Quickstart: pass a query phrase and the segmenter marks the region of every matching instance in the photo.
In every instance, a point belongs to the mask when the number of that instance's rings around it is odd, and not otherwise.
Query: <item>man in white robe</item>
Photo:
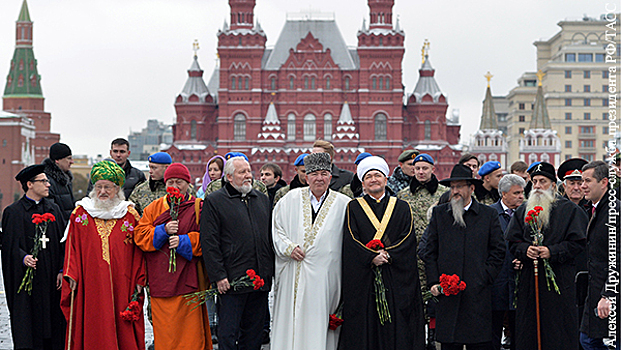
[[[278,202],[274,209],[273,218],[273,238],[276,255],[275,270],[274,305],[271,350],[333,350],[337,348],[339,330],[329,330],[329,315],[336,312],[339,304],[341,291],[341,261],[342,235],[346,206],[350,199],[345,195],[328,189],[331,178],[331,167],[329,155],[325,153],[316,153],[305,157],[306,174],[309,187],[299,188],[292,190]]]

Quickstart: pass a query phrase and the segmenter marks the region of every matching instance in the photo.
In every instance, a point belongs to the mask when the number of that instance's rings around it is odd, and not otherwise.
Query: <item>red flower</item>
[[[533,217],[529,215],[527,215],[524,220],[526,221],[524,222],[531,223],[529,222],[533,221]]]
[[[264,286],[264,280],[257,276],[257,278],[255,278],[253,282],[254,286],[254,290],[257,290]]]
[[[459,276],[455,275],[450,275],[442,274],[440,277],[440,281],[441,293],[447,296],[456,295],[460,292],[464,290],[466,286],[465,282],[461,281],[460,280]]]
[[[384,247],[383,243],[379,240],[378,239],[374,239],[372,240],[366,244],[366,247],[370,249],[376,250],[383,249]]]
[[[534,210],[529,210],[531,211],[528,211],[527,215],[534,216],[538,215],[536,214],[538,213]]]
[[[534,209],[538,214],[540,212],[544,209],[540,206],[535,206]]]
[[[253,279],[256,277],[256,272],[252,269],[250,269],[246,271],[247,276],[252,280]]]
[[[42,217],[44,220],[45,221],[49,221],[54,222],[55,220],[55,216],[53,214],[49,213],[44,213],[42,216]]]
[[[331,330],[335,330],[340,326],[343,324],[343,319],[342,319],[338,317],[334,314],[330,314],[329,317],[329,329]]]

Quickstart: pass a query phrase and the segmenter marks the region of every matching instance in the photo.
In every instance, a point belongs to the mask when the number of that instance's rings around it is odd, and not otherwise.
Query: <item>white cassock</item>
[[[271,350],[333,350],[337,348],[339,330],[329,330],[329,315],[336,312],[339,302],[341,290],[341,264],[342,234],[347,204],[351,198],[332,190],[328,192],[313,224],[309,187],[293,189],[276,204],[273,214],[273,238],[276,255],[275,270],[274,303]],[[298,245],[305,253],[305,257],[300,263],[291,258],[291,253]]]

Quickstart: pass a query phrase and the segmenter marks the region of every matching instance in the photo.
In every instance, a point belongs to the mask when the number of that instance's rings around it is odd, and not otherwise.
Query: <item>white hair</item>
[[[224,177],[225,179],[227,174],[233,176],[235,170],[235,166],[234,162],[237,161],[242,161],[247,162],[245,158],[241,156],[235,156],[237,157],[233,157],[228,160],[227,161],[224,167],[223,171],[225,175]]]
[[[503,193],[508,193],[513,186],[519,186],[523,189],[526,185],[525,180],[521,177],[517,175],[513,174],[508,174],[503,176],[499,182],[498,187],[498,191],[501,197]]]
[[[113,198],[105,200],[100,200],[97,195],[97,192],[94,187],[89,194],[89,196],[93,202],[95,207],[101,209],[106,210],[110,210],[117,206],[120,203],[125,200],[124,192],[120,186],[113,184],[116,190],[116,194]]]

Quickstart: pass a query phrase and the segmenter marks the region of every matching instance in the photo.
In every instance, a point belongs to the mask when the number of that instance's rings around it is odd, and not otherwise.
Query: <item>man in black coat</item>
[[[580,330],[580,343],[585,350],[598,349],[608,349],[603,343],[603,338],[611,338],[616,337],[616,331],[609,328],[616,318],[611,318],[611,301],[617,302],[618,298],[618,264],[620,260],[619,251],[619,235],[617,230],[611,230],[614,226],[618,227],[618,216],[610,217],[610,210],[614,208],[618,214],[621,203],[610,189],[609,165],[602,161],[594,161],[585,165],[582,169],[582,188],[585,194],[585,198],[593,203],[593,214],[587,229],[587,249],[589,278],[588,283],[588,290]],[[609,267],[609,260],[611,256],[616,258],[616,269]],[[610,244],[615,241],[616,251],[610,249]],[[616,190],[620,189],[617,184]],[[617,350],[619,342],[617,339]]]
[[[201,218],[201,243],[206,270],[211,282],[215,283],[220,294],[218,348],[224,350],[241,349],[260,349],[262,332],[268,303],[268,297],[274,270],[274,256],[270,232],[271,205],[267,196],[252,188],[252,174],[250,164],[242,157],[233,157],[225,164],[224,173],[227,178],[225,186],[205,198]],[[252,288],[232,289],[230,283],[242,277],[252,268],[266,283],[259,291]]]
[[[75,199],[73,193],[72,183],[73,177],[70,168],[73,162],[71,149],[66,144],[60,143],[55,143],[50,147],[49,158],[44,159],[42,163],[45,167],[44,171],[50,183],[49,192],[49,199],[54,201],[60,207],[64,221],[68,221],[71,214],[75,206]]]
[[[527,201],[518,208],[509,224],[506,234],[511,254],[521,261],[523,266],[518,282],[515,341],[517,350],[531,350],[537,348],[537,336],[536,295],[534,269],[534,260],[538,260],[539,272],[538,282],[542,349],[576,349],[578,345],[578,312],[575,300],[575,291],[574,280],[576,272],[575,257],[584,250],[586,242],[585,235],[588,219],[584,211],[567,199],[556,195],[556,177],[554,167],[546,162],[541,162],[530,170],[532,190]],[[533,233],[529,225],[525,223],[525,216],[536,207],[543,207],[537,217],[544,237],[542,245],[533,245]],[[547,259],[554,273],[559,292],[555,290],[552,282],[546,278],[543,259]]]
[[[425,264],[427,283],[432,294],[438,298],[436,313],[436,338],[442,345],[442,350],[462,349],[465,344],[468,349],[492,349],[492,285],[502,265],[505,254],[505,247],[496,210],[478,202],[472,197],[476,185],[480,180],[473,178],[471,168],[458,163],[452,170],[450,178],[439,181],[443,185],[451,187],[451,202],[435,206],[426,234],[426,241],[419,244],[419,252]],[[466,289],[455,295],[447,296],[441,295],[439,281],[442,274],[450,275],[457,274],[466,284]]]
[[[21,199],[6,208],[3,213],[2,224],[4,231],[1,254],[2,258],[2,271],[11,324],[13,344],[15,349],[63,349],[66,323],[60,307],[62,275],[64,249],[60,242],[63,235],[65,225],[60,208],[48,197],[50,184],[44,172],[45,165],[33,165],[22,170],[16,177],[22,184],[25,194]],[[36,258],[32,255],[36,236],[32,215],[50,213],[55,216],[55,222],[48,222],[45,234],[39,232],[38,236],[41,241],[41,247]],[[24,276],[30,266],[35,271],[32,281],[32,289],[30,294],[25,289],[19,292]]]
[[[509,334],[513,337],[515,325],[515,308],[514,304],[515,282],[515,267],[519,265],[519,261],[512,256],[508,250],[508,243],[505,241],[506,250],[504,262],[501,270],[494,282],[492,293],[492,310],[493,316],[492,321],[493,337],[494,335],[493,344],[494,350],[501,350],[501,345],[503,326],[505,318],[508,320],[508,326]],[[498,202],[490,206],[497,211],[502,230],[501,234],[504,242],[504,233],[515,211],[524,202],[524,188],[526,184],[525,180],[520,176],[513,174],[507,174],[499,181],[498,188],[501,198]],[[515,348],[514,343],[511,343],[511,349]],[[507,341],[511,342],[509,336]]]
[[[415,228],[410,208],[406,202],[388,194],[386,189],[389,166],[381,157],[367,157],[358,164],[357,176],[362,179],[365,195],[348,202],[344,225],[342,255],[342,267],[343,323],[339,341],[339,350],[423,350],[425,341],[423,306],[417,265]],[[373,270],[381,272],[382,283],[385,288],[385,298],[391,319],[382,323],[379,317],[377,296],[375,290],[376,274]],[[380,249],[372,249],[365,246],[372,240],[380,240],[384,247]]]

